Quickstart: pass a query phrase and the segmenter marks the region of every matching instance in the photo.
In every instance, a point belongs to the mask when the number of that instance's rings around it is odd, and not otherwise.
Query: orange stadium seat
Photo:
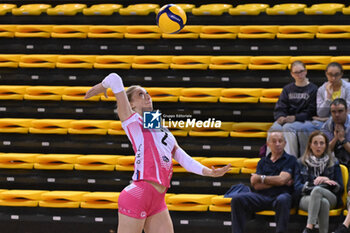
[[[84,8],[83,10],[83,14],[86,15],[90,16],[91,15],[102,15],[109,16],[115,13],[118,13],[119,11],[123,6],[119,4],[95,4],[97,5],[93,5],[88,8]]]
[[[231,4],[204,4],[206,5],[202,5],[198,8],[193,8],[192,10],[192,14],[195,15],[214,15],[218,16],[224,14],[222,13],[227,13],[232,6]]]
[[[255,56],[250,58],[250,63],[248,66],[249,69],[256,70],[260,69],[273,70],[285,70],[290,62],[290,56]]]
[[[52,29],[51,37],[56,38],[86,38],[89,30],[89,26],[85,25],[55,25],[57,26],[53,26]]]
[[[124,37],[124,33],[126,32],[126,26],[119,26],[101,25],[97,25],[95,26],[91,26],[90,25],[88,34],[87,34],[89,38],[111,38],[120,39]]]
[[[115,168],[115,164],[116,166],[119,157],[121,157],[122,156],[112,155],[84,155],[86,156],[81,156],[77,158],[77,161],[75,165],[75,169],[78,170],[94,170],[113,171]]]
[[[122,15],[149,15],[150,13],[154,13],[159,9],[159,5],[157,4],[149,4],[145,3],[147,4],[140,4],[130,5],[125,8],[121,8],[119,11],[119,14]]]
[[[133,59],[132,68],[135,69],[168,69],[170,65],[172,58],[172,56],[165,56],[149,55],[145,55],[143,56],[134,56]]]
[[[160,39],[162,34],[158,26],[150,25],[134,25],[132,26],[127,26],[126,28],[126,32],[124,35],[125,38],[130,39]]]
[[[181,91],[181,95],[179,100],[182,102],[218,102],[218,100],[221,95],[222,88],[183,88]]]
[[[229,70],[233,69],[246,70],[250,61],[250,56],[213,56],[212,58],[211,56],[211,61],[209,67],[209,69],[218,70]]]
[[[303,62],[308,70],[325,70],[329,62],[330,62],[331,56],[295,56],[290,58],[290,63],[295,62],[293,61],[299,60]]]
[[[219,100],[224,103],[258,103],[262,90],[261,88],[227,88],[222,90],[221,96]]]
[[[210,25],[208,26],[202,26],[200,36],[201,39],[236,39],[237,35],[237,34],[239,31],[239,26],[232,26],[214,25]]]
[[[46,11],[52,6],[49,4],[25,4],[27,5],[22,5],[18,8],[13,8],[12,10],[12,14],[15,15],[41,15],[42,13],[46,13]]]
[[[26,88],[26,91],[24,95],[24,99],[29,100],[51,100],[60,101],[62,98],[63,91],[65,87],[61,86],[30,86]]]
[[[52,16],[53,15],[60,15],[73,16],[79,13],[82,13],[83,9],[84,9],[88,6],[86,4],[72,3],[70,4],[63,4],[57,5],[53,8],[51,8],[47,9],[47,14]]]
[[[16,25],[0,25],[0,37],[8,37],[13,38],[15,35],[16,29]],[[1,12],[0,14],[1,16]]]
[[[288,3],[284,4],[277,4],[272,7],[273,8],[268,8],[266,9],[266,13],[269,15],[295,15],[301,12],[304,12],[304,8],[308,7],[307,6],[306,4],[294,3]]]
[[[22,55],[20,58],[19,67],[24,68],[55,68],[58,56],[58,55],[43,54],[37,55],[39,54],[32,54],[30,55]]]
[[[270,6],[267,4],[242,4],[244,5],[239,5],[234,8],[229,9],[229,14],[232,15],[258,15],[261,13],[266,11],[266,9]]]
[[[67,134],[70,123],[74,120],[64,119],[38,119],[36,120],[32,120],[31,123],[29,130],[30,133],[41,134]]]
[[[318,26],[307,26],[293,25],[290,25],[286,26],[279,26],[278,29],[277,38],[280,39],[314,39],[315,35],[316,34],[318,30]]]
[[[210,63],[211,56],[173,56],[172,59],[170,66],[171,69],[200,69],[204,70],[207,69]]]

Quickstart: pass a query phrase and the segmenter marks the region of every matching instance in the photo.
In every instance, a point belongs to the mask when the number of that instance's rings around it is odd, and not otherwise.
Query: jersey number
[[[164,144],[166,147],[167,145],[168,144],[164,141],[166,140],[168,136],[167,132],[164,132],[165,134],[163,137],[161,141],[163,145]]]

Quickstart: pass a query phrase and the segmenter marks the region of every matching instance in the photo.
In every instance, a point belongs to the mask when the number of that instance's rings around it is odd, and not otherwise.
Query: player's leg
[[[144,226],[145,222],[146,219],[140,219],[134,218],[118,213],[118,233],[142,233],[142,230]]]
[[[158,213],[147,218],[145,222],[144,229],[145,233],[165,233],[163,232],[170,233],[174,233],[172,220],[171,219],[168,209],[166,209]]]

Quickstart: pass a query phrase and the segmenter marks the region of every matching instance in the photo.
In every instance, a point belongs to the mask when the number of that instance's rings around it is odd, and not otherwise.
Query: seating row
[[[115,170],[120,171],[134,171],[134,166],[135,156],[115,155],[92,155],[70,154],[50,154],[28,153],[0,153],[0,169],[40,169],[49,170],[80,170],[103,171],[111,171]],[[246,174],[250,174],[255,172],[259,158],[227,157],[212,157],[208,158],[204,157],[192,157],[197,161],[208,167],[215,166],[223,166],[229,163],[232,165],[232,170],[228,173],[237,174],[241,173]],[[179,165],[177,161],[173,160],[173,172],[187,172],[184,168]]]
[[[0,67],[4,67],[15,68],[19,67],[24,68],[58,68],[111,69],[185,69],[204,70],[208,69],[217,70],[246,70],[244,69],[259,70],[263,69],[270,70],[284,70],[290,67],[291,63],[297,60],[303,61],[309,70],[325,70],[326,66],[331,62],[337,62],[343,65],[344,70],[350,69],[350,56],[208,56],[188,55],[182,56],[160,55],[144,55],[139,56],[129,55],[69,55],[47,54],[30,55],[14,54],[0,54]]]
[[[272,25],[248,25],[244,26],[216,25],[191,25],[185,26],[178,34],[163,34],[157,26],[149,25],[131,25],[127,26],[119,25],[0,25],[0,37],[26,37],[57,38],[107,38],[120,39],[124,38],[129,39],[158,39],[162,38],[167,39],[237,39],[235,38],[244,39],[314,39],[315,37],[319,39],[339,39],[350,38],[350,25],[290,25],[286,26]]]
[[[346,15],[350,14],[350,7],[345,7],[345,4],[331,3],[315,4],[309,7],[305,4],[296,3],[284,4],[277,4],[271,7],[267,4],[261,4],[242,4],[234,7],[230,4],[205,4],[197,7],[193,4],[177,4],[188,13],[195,15],[213,15],[218,16],[227,13],[231,15],[258,15],[262,13],[265,13],[269,15],[295,15],[299,13],[303,13],[307,15],[333,15],[339,12]],[[53,7],[49,4],[29,4],[18,6],[14,4],[0,4],[0,15],[4,15],[7,13],[11,13],[14,15],[40,15],[44,13],[48,15],[74,15],[81,13],[88,16],[93,15],[111,15],[117,13],[121,15],[148,15],[151,13],[157,13],[161,6],[157,4],[136,4],[125,7],[119,4],[98,4],[88,7],[86,4],[73,3],[69,4],[63,4]]]

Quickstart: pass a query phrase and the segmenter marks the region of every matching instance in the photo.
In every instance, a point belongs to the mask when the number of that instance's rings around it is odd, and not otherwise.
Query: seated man
[[[268,137],[267,144],[271,151],[266,157],[261,158],[258,164],[256,174],[252,174],[250,181],[255,191],[243,193],[239,193],[233,196],[231,202],[231,208],[232,230],[233,233],[239,233],[243,232],[246,220],[250,216],[255,212],[270,209],[276,212],[275,218],[277,223],[276,230],[277,233],[287,232],[287,224],[289,220],[290,209],[292,205],[293,182],[292,177],[296,164],[296,158],[286,153],[284,150],[286,143],[284,136],[282,132],[271,132]]]

